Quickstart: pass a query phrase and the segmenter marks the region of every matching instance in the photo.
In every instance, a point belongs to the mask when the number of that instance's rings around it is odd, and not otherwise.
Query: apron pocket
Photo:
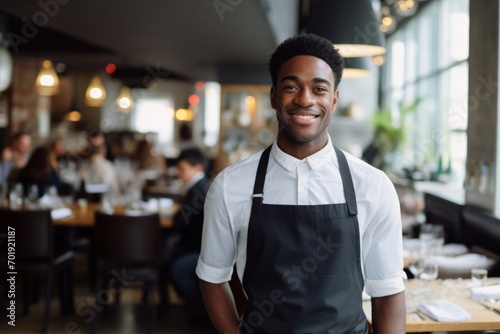
[[[315,257],[318,263],[318,274],[340,274],[351,273],[357,270],[359,260],[358,256],[359,240],[355,225],[357,222],[354,217],[343,217],[339,218],[322,219],[316,221],[317,235]]]

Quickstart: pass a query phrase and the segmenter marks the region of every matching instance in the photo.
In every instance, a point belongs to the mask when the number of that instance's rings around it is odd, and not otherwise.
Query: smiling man
[[[298,35],[283,42],[272,55],[269,66],[272,82],[270,99],[280,125],[276,142],[265,150],[226,169],[217,176],[209,192],[205,206],[205,219],[201,254],[198,261],[197,272],[208,311],[214,324],[220,333],[234,334],[239,333],[369,333],[362,307],[362,292],[364,288],[371,297],[373,333],[405,333],[405,312],[402,253],[402,239],[399,203],[394,187],[385,174],[354,157],[334,147],[327,130],[338,101],[339,93],[337,88],[342,76],[344,60],[328,40],[314,35]],[[234,263],[248,301],[242,316],[238,315],[229,283]]]

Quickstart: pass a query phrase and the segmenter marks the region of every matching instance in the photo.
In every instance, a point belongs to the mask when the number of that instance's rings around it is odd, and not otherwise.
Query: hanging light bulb
[[[73,110],[68,113],[67,118],[70,122],[77,122],[81,120],[81,114],[80,112],[76,110]]]
[[[182,109],[178,109],[175,113],[175,118],[180,121],[189,121],[193,120],[194,116],[194,114],[192,110],[188,108],[180,108]]]
[[[75,97],[72,102],[70,110],[68,111],[67,116],[68,121],[72,122],[76,122],[80,121],[82,116],[80,111],[78,107],[77,106],[77,101]]]
[[[375,56],[374,58],[373,56],[373,61],[376,66],[382,66],[384,64],[385,60],[383,56]]]
[[[125,113],[128,113],[131,109],[133,107],[134,101],[132,97],[130,92],[130,88],[126,86],[123,86],[120,91],[120,93],[116,101],[116,105],[118,110]]]
[[[382,7],[380,11],[381,13],[381,17],[380,30],[385,33],[389,34],[395,31],[397,26],[396,18],[391,14],[389,7],[385,6],[383,7]]]
[[[0,34],[0,92],[5,91],[10,85],[12,81],[13,63],[11,55],[8,50],[7,45],[3,38],[2,34]]]
[[[103,84],[99,76],[97,75],[92,78],[92,79],[86,91],[85,98],[85,104],[89,106],[96,107],[100,107],[106,97],[106,92],[104,88]]]
[[[39,95],[43,95],[48,96],[57,94],[59,90],[59,80],[57,74],[51,61],[49,60],[44,60],[42,63],[42,67],[40,71],[36,80],[36,85]]]
[[[394,3],[394,7],[396,14],[406,17],[410,16],[416,13],[418,6],[416,0],[396,0]]]

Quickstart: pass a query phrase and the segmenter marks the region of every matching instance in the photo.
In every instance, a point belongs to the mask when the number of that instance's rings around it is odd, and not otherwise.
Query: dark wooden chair
[[[119,294],[124,288],[132,286],[136,282],[143,282],[146,290],[145,303],[151,291],[158,291],[159,287],[160,249],[160,221],[158,213],[139,216],[132,216],[108,214],[101,212],[95,212],[95,244],[96,266],[95,294],[97,303],[105,302],[102,297],[115,292],[119,301]],[[149,332],[154,333],[156,321],[156,302],[150,301],[150,317]],[[94,320],[93,333],[97,332],[99,312],[97,312]],[[104,286],[103,279],[109,279]]]
[[[54,273],[58,270],[66,269],[64,278],[59,285],[60,289],[64,284],[65,288],[60,294],[61,308],[64,314],[64,301],[73,303],[72,269],[73,259],[74,257],[73,252],[69,251],[56,255],[54,253],[54,230],[50,210],[20,210],[0,209],[0,220],[3,231],[7,231],[9,226],[15,233],[15,271],[19,278],[23,278],[24,282],[23,291],[24,302],[23,303],[25,314],[29,312],[28,284],[31,278],[45,277],[45,303],[44,312],[42,320],[41,332],[46,332],[50,315],[50,308],[52,293]],[[6,246],[2,248],[2,256],[3,262],[7,260]],[[70,309],[74,309],[73,305],[69,305]]]

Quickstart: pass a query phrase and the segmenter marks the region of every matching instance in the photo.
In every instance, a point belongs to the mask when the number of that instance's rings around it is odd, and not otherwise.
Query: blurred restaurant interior
[[[66,188],[38,190],[36,195],[0,169],[0,208],[10,212],[51,207],[53,225],[60,228],[58,248],[70,256],[71,280],[57,275],[47,317],[43,280],[30,282],[39,293],[28,293],[28,281],[18,278],[17,329],[1,322],[0,332],[27,333],[39,331],[75,333],[92,331],[82,304],[94,295],[96,269],[93,234],[94,210],[136,216],[141,212],[157,212],[164,235],[183,195],[183,185],[178,176],[177,156],[186,148],[198,147],[207,159],[206,174],[210,180],[226,167],[248,157],[273,143],[278,129],[276,115],[269,101],[270,81],[267,61],[280,42],[299,33],[314,33],[329,38],[335,46],[346,46],[341,52],[347,64],[339,89],[339,103],[328,129],[334,145],[388,173],[396,188],[401,204],[405,251],[411,261],[422,225],[441,225],[445,229],[437,279],[470,278],[472,268],[487,268],[489,278],[500,277],[500,130],[498,78],[500,71],[500,5],[498,0],[170,0],[129,1],[1,0],[0,5],[0,151],[22,145],[16,134],[29,135],[30,141],[21,153],[33,156],[43,146],[55,151],[55,167]],[[151,311],[143,305],[148,293],[141,294],[141,288],[114,300],[115,310],[99,317],[99,333],[137,333],[153,327],[160,333],[206,333],[210,326],[192,326],[186,320],[183,297],[167,286],[173,307]],[[93,154],[102,154],[114,171],[114,185],[91,169]],[[364,51],[361,45],[373,43],[381,50],[357,55],[348,51]],[[476,329],[500,329],[500,315],[490,312],[499,319]],[[0,212],[2,226],[20,217]],[[421,332],[453,332],[447,327]],[[158,294],[150,304],[161,304]],[[3,294],[2,309],[9,302]],[[2,163],[10,158],[2,152]],[[100,144],[104,151],[93,150]]]

